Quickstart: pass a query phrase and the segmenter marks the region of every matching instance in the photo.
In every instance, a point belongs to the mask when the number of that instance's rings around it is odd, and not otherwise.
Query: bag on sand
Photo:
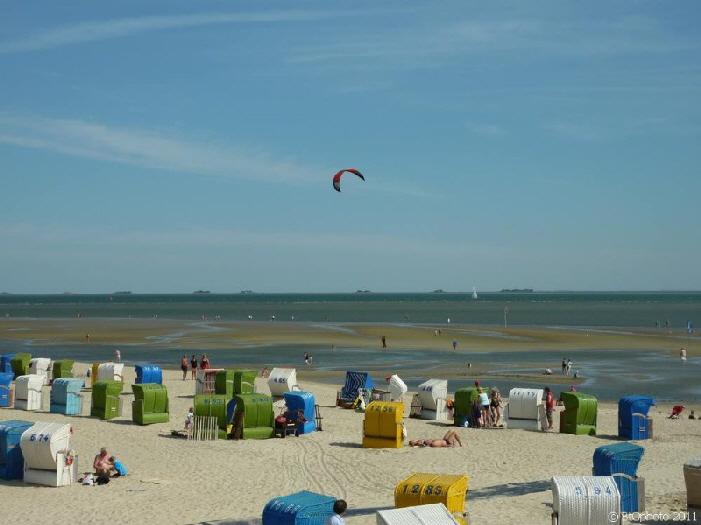
[[[109,474],[101,474],[97,476],[97,481],[95,482],[99,485],[101,485],[106,484],[110,482],[110,478]]]

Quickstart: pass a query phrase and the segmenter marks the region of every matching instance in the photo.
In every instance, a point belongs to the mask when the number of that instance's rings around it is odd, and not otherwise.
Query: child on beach
[[[115,471],[113,477],[118,477],[127,475],[127,470],[121,462],[117,460],[115,456],[110,456],[109,460],[112,465],[111,470]]]

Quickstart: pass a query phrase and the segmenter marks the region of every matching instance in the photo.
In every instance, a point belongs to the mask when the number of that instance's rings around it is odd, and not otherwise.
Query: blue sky
[[[240,1],[0,2],[0,177],[0,291],[15,293],[108,293],[125,289],[138,293],[236,292],[246,289],[262,292],[427,291],[486,291],[526,287],[541,290],[701,290],[700,196],[701,124],[701,5],[697,1],[573,2]],[[366,182],[345,174],[340,194],[331,187],[332,174],[346,167],[363,171]]]

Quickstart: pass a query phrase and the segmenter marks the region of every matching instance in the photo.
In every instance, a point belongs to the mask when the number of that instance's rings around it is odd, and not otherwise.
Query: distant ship
[[[370,290],[368,289],[360,289],[356,290],[356,293],[370,293]]]
[[[475,287],[473,287],[472,295],[472,299],[477,299],[478,297]]]

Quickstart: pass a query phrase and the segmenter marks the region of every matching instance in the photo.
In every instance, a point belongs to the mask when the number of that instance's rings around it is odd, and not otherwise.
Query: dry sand
[[[470,478],[466,506],[472,524],[549,524],[552,501],[550,478],[554,475],[590,475],[594,448],[617,441],[617,406],[599,404],[598,437],[503,429],[457,429],[465,447],[450,449],[362,449],[362,413],[334,407],[337,387],[300,380],[301,389],[313,392],[323,415],[323,430],[296,438],[236,441],[195,442],[169,436],[171,429],[181,429],[194,392],[194,380],[183,381],[181,371],[164,371],[164,384],[168,387],[171,406],[171,423],[140,426],[131,423],[131,393],[123,393],[124,416],[107,422],[89,417],[90,395],[87,391],[82,416],[0,409],[0,418],[71,423],[74,429],[71,445],[78,455],[81,471],[88,471],[99,448],[105,446],[125,464],[130,473],[104,486],[85,487],[79,484],[57,488],[28,485],[18,481],[0,482],[1,522],[30,524],[59,523],[110,524],[121,523],[186,524],[225,519],[238,525],[260,524],[262,509],[270,499],[305,489],[346,499],[350,506],[346,521],[350,525],[375,525],[375,510],[393,508],[393,491],[398,482],[416,471],[466,475]],[[646,450],[637,473],[645,478],[647,511],[684,511],[686,502],[682,463],[700,452],[701,420],[667,420],[671,406],[652,407],[655,439],[642,442]],[[444,423],[405,418],[409,438],[441,437],[449,427]],[[134,367],[125,366],[126,391],[134,379]],[[257,379],[257,390],[269,393],[266,379]],[[87,370],[88,364],[75,364],[75,371]],[[409,392],[405,397],[407,414],[412,396]],[[48,407],[48,386],[44,405]]]

